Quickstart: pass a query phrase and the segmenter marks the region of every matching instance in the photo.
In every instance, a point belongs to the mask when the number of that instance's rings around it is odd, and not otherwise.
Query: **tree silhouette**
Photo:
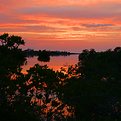
[[[103,121],[121,121],[121,59],[121,48],[117,47],[113,50],[108,50],[104,52],[97,52],[93,49],[89,50],[83,50],[79,57],[79,63],[75,66],[71,66],[66,70],[62,67],[60,71],[54,71],[51,69],[49,69],[47,65],[43,66],[36,64],[27,71],[27,74],[23,74],[21,71],[21,65],[25,63],[26,60],[24,52],[19,47],[24,44],[24,40],[18,36],[4,34],[0,36],[0,90],[0,121],[6,121],[10,120],[15,121],[61,121]],[[41,51],[38,55],[46,60],[51,56],[47,51]]]
[[[65,103],[70,104],[68,105],[74,106],[75,110],[75,116],[74,120],[81,121],[79,120],[90,121],[102,121],[100,120],[109,121],[115,121],[113,120],[120,121],[121,119],[121,94],[120,96],[121,90],[120,86],[121,84],[121,52],[119,47],[117,52],[117,47],[116,49],[108,51],[102,52],[97,52],[90,50],[85,50],[80,54],[79,58],[80,60],[78,73],[79,72],[81,73],[81,77],[77,79],[78,78],[71,78],[66,84],[63,89],[65,98],[64,99]]]
[[[65,116],[65,111],[69,110],[71,108],[70,107],[62,102],[61,95],[61,91],[62,79],[64,79],[64,74],[61,72],[56,72],[46,66],[40,66],[36,64],[35,66],[29,69],[27,74],[23,74],[21,71],[21,66],[26,60],[24,53],[19,47],[19,43],[16,47],[16,43],[11,46],[7,42],[9,37],[8,34],[5,34],[1,36],[1,41],[2,43],[0,47],[0,99],[0,120],[2,121],[6,121],[10,120],[15,121],[24,121],[22,120],[29,121],[46,121],[44,120],[51,121],[56,120],[61,121],[66,119]],[[9,41],[12,41],[17,37],[13,36],[11,37],[16,37],[13,39]]]
[[[24,45],[25,43],[23,39],[19,36],[10,35],[6,33],[4,33],[4,34],[0,36],[0,39],[1,45],[10,49],[14,49],[19,47],[20,45]]]

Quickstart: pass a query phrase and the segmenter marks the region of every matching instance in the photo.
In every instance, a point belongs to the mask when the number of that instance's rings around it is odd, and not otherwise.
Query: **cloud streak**
[[[19,8],[17,12],[21,14],[29,14],[42,15],[47,16],[65,18],[76,18],[74,19],[79,18],[100,18],[107,17],[120,16],[121,10],[121,4],[105,4],[107,5],[103,4],[105,5],[90,6],[84,7],[86,6],[65,6],[55,7],[57,6],[51,7],[53,6],[49,7],[44,6],[40,7],[31,7],[20,9]]]
[[[103,24],[99,23],[97,24],[94,23],[90,24],[82,24],[82,26],[89,27],[110,27],[115,25],[112,24]]]

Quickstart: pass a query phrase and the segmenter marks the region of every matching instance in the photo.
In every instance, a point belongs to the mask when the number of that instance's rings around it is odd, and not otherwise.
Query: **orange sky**
[[[8,33],[22,36],[26,42],[26,48],[42,49],[57,50],[63,50],[80,52],[82,49],[89,48],[94,48],[97,50],[104,50],[109,48],[113,48],[117,46],[121,46],[121,0],[23,0],[19,1],[15,0],[0,0],[0,34],[7,32]]]

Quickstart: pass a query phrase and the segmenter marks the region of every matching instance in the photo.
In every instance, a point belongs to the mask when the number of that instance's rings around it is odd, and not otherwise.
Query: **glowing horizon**
[[[121,11],[121,2],[118,0],[84,0],[86,1],[78,0],[52,0],[54,1],[46,0],[47,1],[42,0],[40,3],[40,0],[27,0],[23,1],[9,0],[6,1],[0,0],[1,4],[0,5],[0,34],[7,33],[12,34],[19,35],[23,37],[26,43],[26,48],[40,49],[57,50],[61,50],[74,51],[78,52],[83,49],[88,48],[94,48],[98,50],[103,50],[111,48],[115,48],[117,46],[121,46],[121,15],[120,17]]]

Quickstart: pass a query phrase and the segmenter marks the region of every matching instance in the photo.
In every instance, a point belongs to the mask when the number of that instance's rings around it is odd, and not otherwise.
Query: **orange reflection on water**
[[[42,62],[37,60],[37,57],[32,57],[27,59],[27,64],[21,67],[23,68],[22,72],[25,73],[27,72],[25,71],[30,69],[28,68],[35,66],[33,65],[38,64],[43,66],[44,65],[48,65],[49,68],[51,68],[56,71],[59,70],[60,70],[61,67],[65,67],[66,68],[71,65],[74,65],[78,63],[78,55],[72,55],[68,56],[54,56],[50,58],[50,62]]]

